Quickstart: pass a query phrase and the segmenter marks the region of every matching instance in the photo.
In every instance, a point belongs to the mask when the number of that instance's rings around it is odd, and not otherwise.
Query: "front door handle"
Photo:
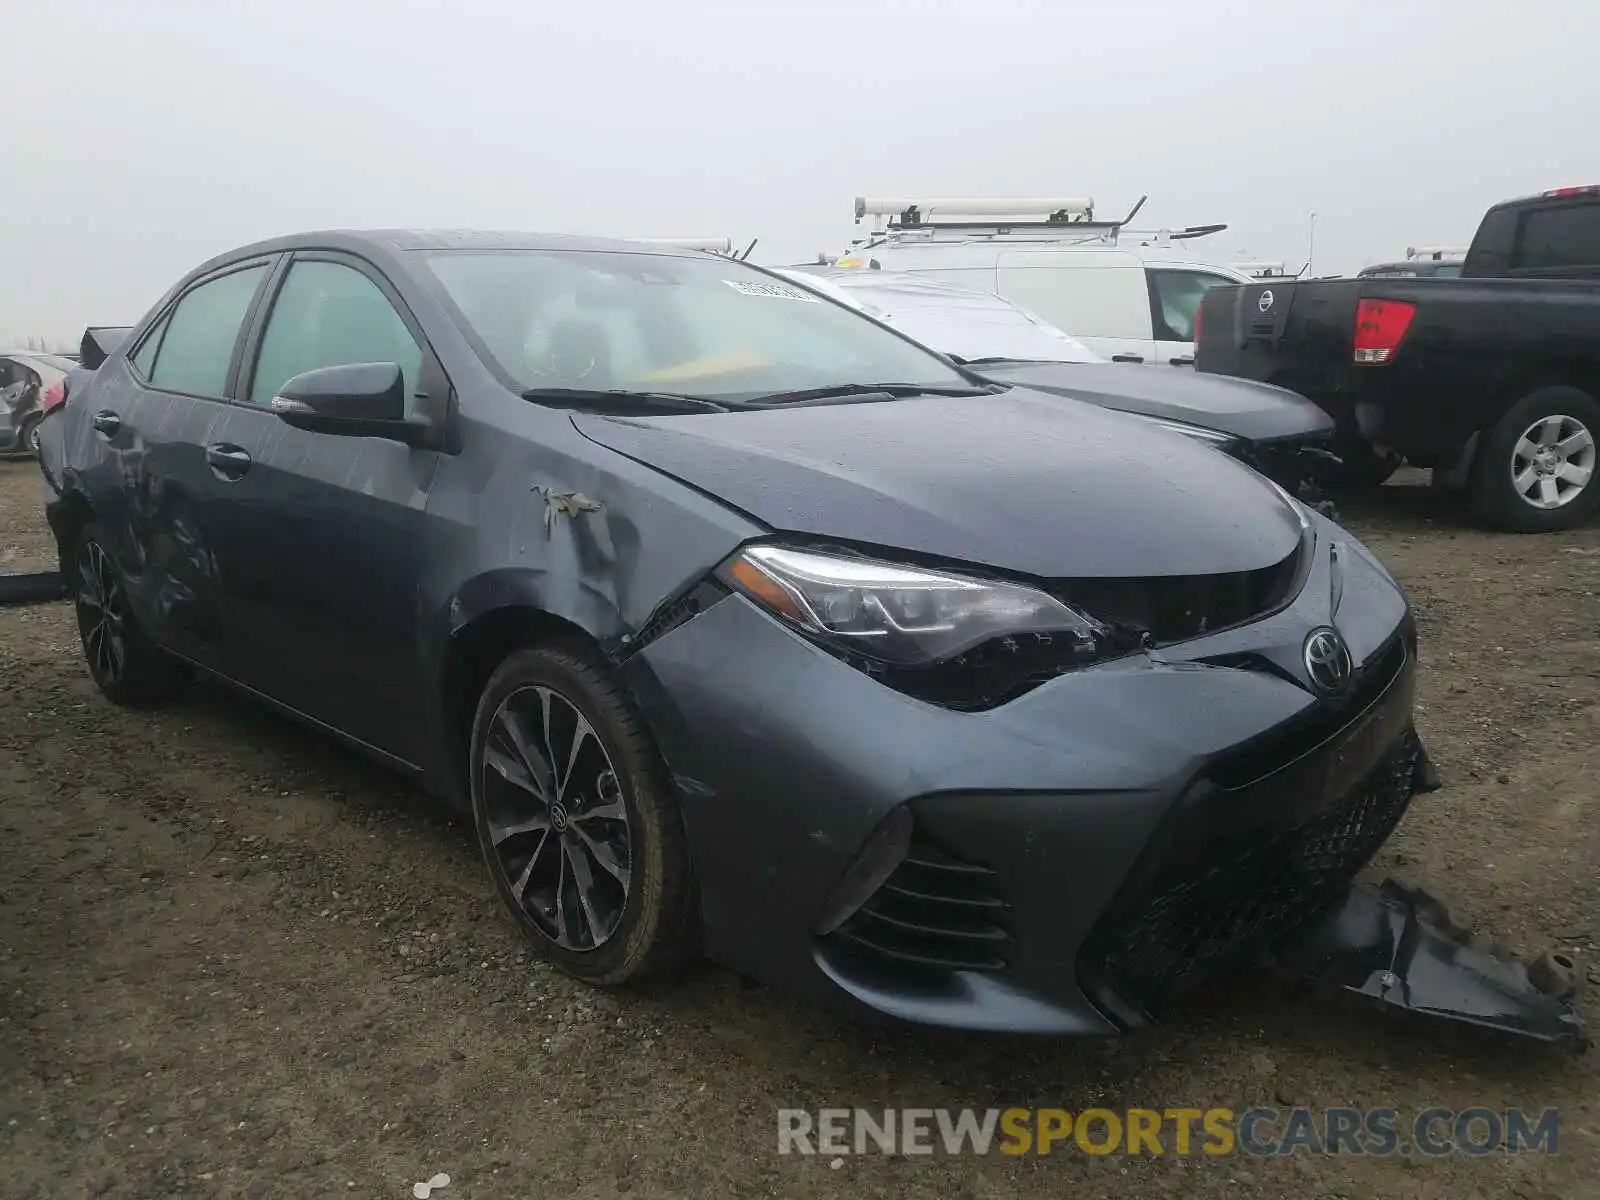
[[[109,438],[113,436],[120,431],[122,424],[120,417],[117,413],[109,410],[103,410],[94,414],[91,418],[91,424],[95,431]]]
[[[1144,356],[1132,354],[1115,354],[1111,357],[1113,362],[1132,363],[1144,363]]]
[[[243,476],[248,470],[252,462],[250,455],[241,447],[228,443],[215,443],[207,446],[205,450],[206,460],[214,475],[226,480],[235,480]]]

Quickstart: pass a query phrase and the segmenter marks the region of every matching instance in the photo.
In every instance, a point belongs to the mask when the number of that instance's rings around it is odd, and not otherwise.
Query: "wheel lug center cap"
[[[570,821],[568,811],[562,802],[556,801],[550,806],[550,815],[552,826],[557,833],[565,833],[569,827]]]

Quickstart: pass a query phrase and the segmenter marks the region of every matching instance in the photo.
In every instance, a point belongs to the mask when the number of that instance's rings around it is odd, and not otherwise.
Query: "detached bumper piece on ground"
[[[1409,1012],[1440,1017],[1553,1044],[1581,1054],[1595,1043],[1577,1008],[1570,963],[1551,955],[1556,971],[1531,969],[1470,935],[1442,903],[1425,892],[1388,879],[1381,887],[1352,888],[1342,905],[1279,949],[1275,960],[1282,969],[1315,982],[1335,986]]]

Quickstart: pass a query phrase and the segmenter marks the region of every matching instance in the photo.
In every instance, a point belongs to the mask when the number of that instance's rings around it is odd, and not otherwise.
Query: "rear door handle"
[[[209,444],[205,450],[206,460],[212,472],[220,478],[227,480],[235,480],[243,476],[248,470],[252,462],[250,455],[241,447],[227,443]]]
[[[1121,362],[1142,363],[1145,361],[1143,356],[1131,354],[1116,354],[1112,356],[1112,362]]]
[[[1170,365],[1179,366],[1193,366],[1195,362],[1194,356],[1180,356],[1169,359]]]
[[[107,437],[111,437],[120,431],[122,424],[120,417],[117,413],[109,410],[103,410],[94,414],[91,418],[91,424],[95,431]]]

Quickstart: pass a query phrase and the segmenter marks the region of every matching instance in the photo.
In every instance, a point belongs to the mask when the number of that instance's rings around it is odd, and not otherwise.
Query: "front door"
[[[250,459],[240,497],[258,506],[245,537],[234,540],[223,588],[237,628],[230,673],[278,700],[380,750],[414,763],[421,718],[418,579],[423,511],[438,463],[438,453],[379,438],[342,436],[299,430],[271,415],[270,402],[289,378],[314,368],[355,363],[392,362],[402,367],[408,395],[414,397],[425,378],[438,387],[438,366],[386,281],[367,265],[346,255],[297,253],[255,324],[236,396],[259,417],[259,428],[235,447]]]

